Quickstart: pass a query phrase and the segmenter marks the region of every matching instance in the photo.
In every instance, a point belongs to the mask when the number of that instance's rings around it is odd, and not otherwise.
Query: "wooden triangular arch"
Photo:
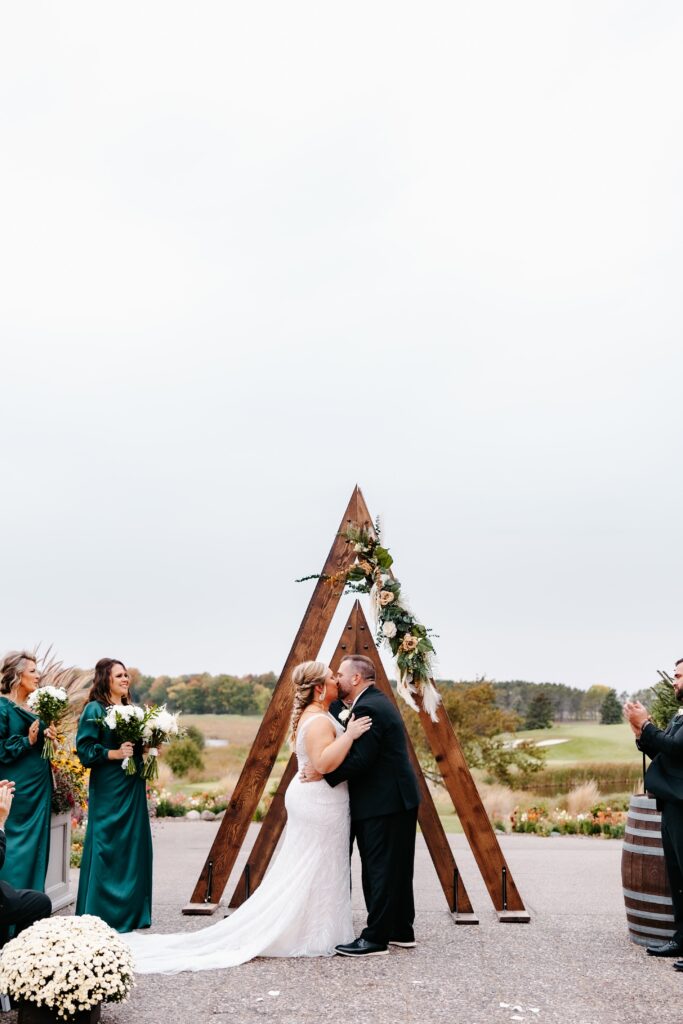
[[[343,583],[336,587],[319,579],[298,632],[189,903],[183,910],[183,914],[213,913],[224,890],[286,734],[293,695],[290,675],[296,663],[316,659],[343,591]],[[525,923],[529,918],[482,803],[453,728],[441,705],[435,723],[423,709],[417,696],[421,722],[500,921]],[[458,924],[478,923],[410,740],[407,736],[409,753],[423,793],[418,818],[450,910]],[[285,823],[284,795],[297,767],[292,755],[229,904],[237,907],[261,883]],[[343,654],[362,653],[372,658],[377,670],[377,684],[393,701],[395,699],[360,604],[356,601],[330,665],[335,669]],[[372,521],[360,489],[356,486],[322,571],[325,577],[344,572],[354,563],[355,553],[342,533],[353,523],[372,529]]]

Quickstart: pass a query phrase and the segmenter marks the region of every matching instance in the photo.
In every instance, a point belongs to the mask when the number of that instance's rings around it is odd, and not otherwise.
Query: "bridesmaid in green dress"
[[[92,914],[100,917],[119,932],[128,932],[151,925],[152,873],[152,842],[146,796],[146,784],[139,774],[127,776],[122,769],[122,760],[134,756],[139,766],[140,754],[130,742],[119,743],[115,732],[102,724],[107,706],[128,704],[129,676],[122,661],[102,658],[96,665],[93,684],[79,722],[77,737],[77,751],[82,764],[90,770],[88,821],[82,859],[76,910],[77,915]]]
[[[39,685],[39,675],[34,655],[21,651],[8,654],[0,667],[0,774],[15,783],[15,795],[11,814],[6,822],[7,849],[5,862],[0,873],[0,878],[15,887],[44,891],[49,852],[52,788],[51,762],[41,757],[44,735],[56,740],[55,728],[45,728],[37,716],[24,706],[28,697]]]

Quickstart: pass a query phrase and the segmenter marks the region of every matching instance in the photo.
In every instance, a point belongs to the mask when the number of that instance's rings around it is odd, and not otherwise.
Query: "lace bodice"
[[[306,749],[305,742],[305,736],[307,728],[311,722],[318,719],[319,714],[312,714],[299,723],[297,730],[295,746],[295,752],[297,759],[298,766],[300,770],[310,762]],[[340,723],[328,712],[324,716],[333,726],[338,737],[344,730]]]

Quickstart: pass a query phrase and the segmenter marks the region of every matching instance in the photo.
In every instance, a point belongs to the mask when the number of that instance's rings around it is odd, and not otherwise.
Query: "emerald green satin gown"
[[[92,914],[100,917],[120,933],[150,926],[152,893],[152,840],[146,796],[146,784],[139,774],[128,776],[124,774],[121,760],[108,760],[107,751],[121,746],[115,732],[101,724],[107,708],[98,702],[89,702],[80,717],[77,735],[77,753],[83,765],[90,769],[88,821],[82,859],[76,909],[76,915]],[[141,759],[135,756],[139,768]]]
[[[50,762],[41,757],[44,727],[41,722],[38,740],[31,746],[27,732],[37,716],[5,697],[0,695],[0,778],[13,779],[16,785],[11,811],[5,827],[7,841],[5,862],[0,873],[0,878],[16,888],[25,888],[44,891],[48,862],[51,818],[52,778]]]

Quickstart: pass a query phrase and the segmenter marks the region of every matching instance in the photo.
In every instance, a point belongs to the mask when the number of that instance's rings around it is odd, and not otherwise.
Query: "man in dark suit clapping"
[[[415,946],[413,927],[414,918],[413,875],[417,812],[420,796],[416,777],[408,758],[404,727],[400,714],[392,702],[375,687],[375,670],[371,659],[361,655],[349,655],[341,661],[337,678],[339,693],[347,709],[357,717],[371,716],[372,727],[355,741],[348,755],[338,768],[323,777],[331,787],[348,781],[352,826],[361,859],[363,890],[368,914],[366,927],[354,942],[336,947],[338,954],[355,957],[388,953],[388,945]]]
[[[647,953],[653,956],[664,957],[683,956],[683,708],[674,716],[665,730],[658,729],[650,719],[648,710],[638,702],[626,702],[624,711],[635,734],[637,747],[653,760],[645,775],[645,789],[655,797],[661,814],[662,843],[674,910],[674,936],[663,944],[647,946]],[[683,658],[676,662],[673,682],[677,700],[683,705]],[[683,971],[683,961],[674,964],[675,969]]]

